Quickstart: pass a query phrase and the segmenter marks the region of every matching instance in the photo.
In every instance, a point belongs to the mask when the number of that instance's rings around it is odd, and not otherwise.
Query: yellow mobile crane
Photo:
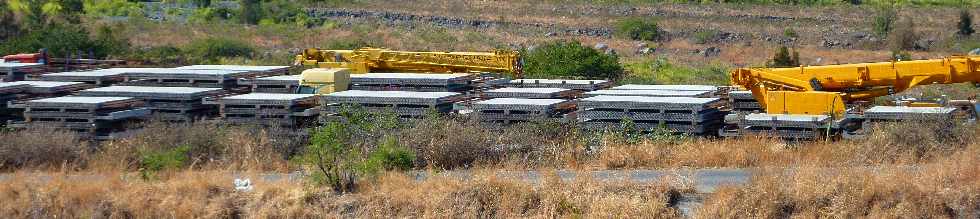
[[[379,48],[365,48],[350,50],[325,50],[312,48],[305,50],[296,56],[294,65],[310,66],[316,68],[307,70],[302,73],[300,84],[301,92],[323,94],[346,90],[349,84],[349,75],[378,72],[449,73],[487,72],[496,73],[505,73],[514,78],[522,78],[522,64],[518,51],[470,52],[423,52],[397,51]]]
[[[953,56],[939,59],[868,63],[818,66],[806,66],[787,68],[744,68],[736,69],[731,72],[732,84],[748,89],[768,114],[800,114],[842,116],[846,111],[845,103],[862,100],[869,100],[876,97],[894,94],[919,85],[963,83],[971,82],[980,87],[980,56]]]

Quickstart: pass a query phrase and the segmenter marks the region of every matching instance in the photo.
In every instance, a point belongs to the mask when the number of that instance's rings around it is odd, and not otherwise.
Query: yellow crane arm
[[[398,51],[376,48],[362,48],[353,50],[335,50],[305,49],[303,53],[296,56],[295,65],[302,65],[323,68],[345,68],[350,69],[352,73],[385,72],[417,72],[421,73],[478,72],[487,72],[506,73],[515,78],[521,78],[523,73],[521,60],[517,51],[471,52],[422,52]]]
[[[736,69],[731,72],[732,84],[743,87],[751,91],[755,97],[768,113],[779,114],[829,114],[840,115],[844,113],[844,103],[857,100],[866,100],[903,91],[916,86],[930,84],[946,84],[972,82],[980,85],[980,56],[952,56],[938,59],[835,65],[782,68],[744,68]]]

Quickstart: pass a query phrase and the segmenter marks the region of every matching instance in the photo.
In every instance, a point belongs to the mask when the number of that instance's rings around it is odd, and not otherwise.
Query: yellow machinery
[[[731,72],[732,84],[740,86],[751,91],[756,99],[769,114],[799,114],[839,116],[845,113],[845,104],[852,101],[867,100],[900,92],[919,85],[962,83],[971,82],[980,87],[980,56],[953,56],[939,59],[870,63],[782,68],[746,68],[736,69]]]
[[[399,51],[377,48],[364,48],[352,50],[325,50],[310,48],[296,56],[294,65],[302,65],[316,68],[304,71],[301,77],[301,92],[322,94],[346,90],[349,83],[349,75],[377,72],[450,73],[485,72],[500,73],[505,73],[514,78],[522,78],[522,64],[518,51],[472,52],[421,52]]]

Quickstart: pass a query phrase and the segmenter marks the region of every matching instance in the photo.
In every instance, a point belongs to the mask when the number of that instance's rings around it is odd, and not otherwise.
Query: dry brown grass
[[[19,168],[73,168],[83,163],[85,158],[90,152],[89,144],[80,141],[78,135],[72,132],[47,128],[35,128],[19,131],[6,131],[0,132],[0,170]]]
[[[538,184],[511,178],[501,178],[491,174],[477,174],[467,180],[444,176],[435,176],[420,181],[402,174],[387,174],[366,186],[359,193],[339,195],[306,186],[299,182],[283,181],[271,182],[259,180],[252,192],[236,192],[232,186],[232,178],[227,172],[200,172],[186,171],[172,174],[168,179],[160,181],[143,181],[136,178],[113,174],[97,177],[55,175],[49,180],[38,180],[35,175],[22,173],[1,181],[0,190],[0,215],[7,217],[78,217],[199,218],[247,217],[252,218],[369,217],[420,217],[424,218],[445,217],[483,218],[490,217],[615,217],[678,217],[680,212],[672,206],[680,192],[667,183],[653,183],[645,184],[617,181],[600,181],[584,178],[569,182],[560,182],[554,175]]]
[[[833,217],[852,218],[857,217],[880,218],[975,218],[980,216],[980,154],[980,150],[972,149],[959,152],[947,159],[933,163],[916,166],[891,166],[872,168],[845,168],[835,169],[804,167],[789,170],[781,169],[772,170],[755,177],[749,185],[742,187],[730,187],[719,189],[705,204],[698,214],[702,218],[774,218],[799,217],[804,218]]]

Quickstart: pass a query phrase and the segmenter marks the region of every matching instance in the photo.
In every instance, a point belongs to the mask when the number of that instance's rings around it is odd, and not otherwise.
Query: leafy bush
[[[894,24],[897,19],[897,10],[893,6],[889,5],[885,5],[883,6],[877,7],[875,16],[873,22],[873,32],[880,36],[885,36],[893,30]]]
[[[701,31],[696,31],[694,34],[694,42],[698,44],[702,44],[710,42],[715,39],[718,34],[718,30],[699,30]]]
[[[187,145],[182,145],[168,150],[154,151],[143,151],[140,162],[140,170],[141,174],[144,179],[152,179],[157,172],[169,169],[174,169],[183,167],[189,159],[189,152],[191,151],[191,147]]]
[[[43,27],[37,30],[31,31],[26,34],[6,40],[0,47],[0,54],[28,53],[35,52],[46,47],[51,55],[57,57],[62,57],[72,54],[80,54],[91,55],[97,58],[103,58],[112,55],[117,55],[123,53],[128,50],[128,41],[115,35],[112,28],[106,27],[100,28],[98,33],[94,39],[90,37],[89,32],[81,27],[73,25],[65,25],[52,24]]]
[[[975,31],[973,27],[973,20],[972,16],[968,10],[962,10],[960,14],[960,16],[959,20],[957,24],[958,29],[957,34],[964,36],[968,36],[973,34]]]
[[[784,36],[792,38],[796,38],[799,37],[798,33],[792,28],[786,28],[785,30],[784,28],[783,34]]]
[[[553,77],[566,78],[614,79],[622,78],[623,70],[619,63],[619,57],[614,54],[605,54],[592,48],[584,46],[578,42],[574,41],[556,41],[548,43],[529,51],[524,51],[524,64],[525,74],[529,77],[538,77],[549,78]]]
[[[661,30],[658,26],[656,21],[650,18],[630,18],[626,19],[620,20],[616,26],[616,35],[622,38],[633,40],[641,40],[652,41],[660,39],[660,34]]]
[[[133,56],[135,58],[144,62],[148,64],[169,66],[187,64],[189,63],[180,48],[172,46],[162,46],[158,47],[154,47],[136,51]]]
[[[86,14],[90,16],[97,16],[101,17],[108,16],[142,16],[139,3],[123,0],[83,0],[83,7]]]
[[[197,40],[188,45],[184,50],[188,54],[194,59],[203,62],[215,63],[221,58],[246,57],[252,57],[255,49],[249,45],[243,42],[231,39],[214,37],[201,40]]]
[[[261,4],[262,0],[241,0],[241,8],[239,14],[239,16],[241,23],[250,24],[257,24],[263,17],[263,10]]]
[[[332,121],[311,131],[311,139],[309,144],[296,160],[304,165],[313,169],[311,179],[316,183],[330,186],[336,192],[342,193],[355,191],[358,179],[367,176],[375,176],[381,170],[386,169],[391,170],[396,169],[401,170],[411,168],[414,161],[414,155],[411,151],[399,146],[394,136],[390,135],[397,127],[397,117],[392,113],[371,113],[355,107],[345,106],[340,115],[342,121]]]
[[[800,66],[799,53],[794,50],[791,54],[787,47],[781,46],[766,66],[773,67],[796,67]]]

